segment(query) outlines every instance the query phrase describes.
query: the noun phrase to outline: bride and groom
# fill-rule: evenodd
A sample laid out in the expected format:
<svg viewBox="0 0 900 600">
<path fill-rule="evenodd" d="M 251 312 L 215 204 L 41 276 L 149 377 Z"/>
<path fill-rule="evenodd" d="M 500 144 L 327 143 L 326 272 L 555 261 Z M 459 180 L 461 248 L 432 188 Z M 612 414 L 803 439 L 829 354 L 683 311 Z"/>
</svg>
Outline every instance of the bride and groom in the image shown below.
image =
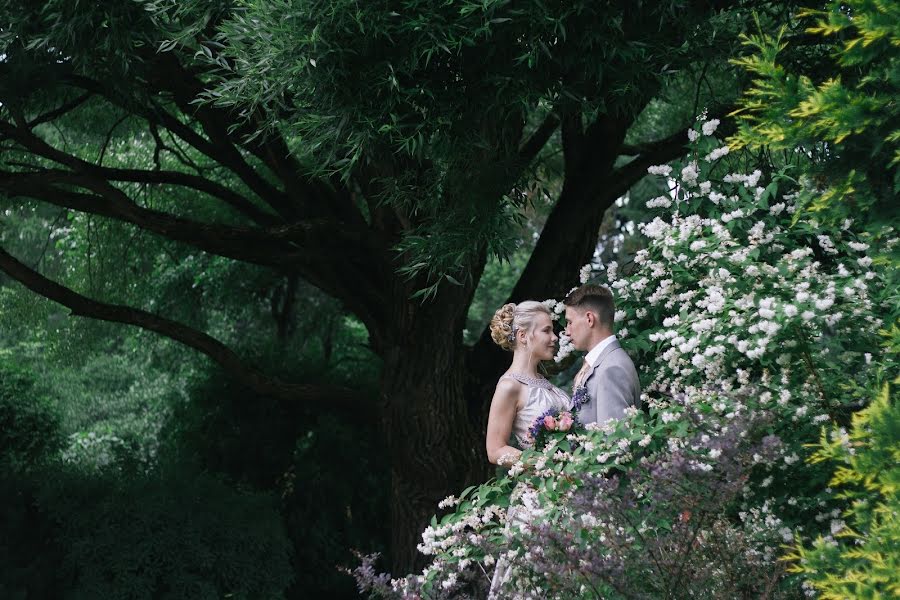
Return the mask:
<svg viewBox="0 0 900 600">
<path fill-rule="evenodd" d="M 502 348 L 513 353 L 511 366 L 498 382 L 491 403 L 487 429 L 486 444 L 488 458 L 494 465 L 509 466 L 516 462 L 524 449 L 533 444 L 529 431 L 535 420 L 549 410 L 564 411 L 573 409 L 573 403 L 569 396 L 538 373 L 539 362 L 553 359 L 558 338 L 554 332 L 550 310 L 541 302 L 528 301 L 517 304 L 506 304 L 495 313 L 490 326 L 493 340 Z M 582 366 L 574 380 L 574 389 L 583 400 L 578 411 L 580 421 L 586 425 L 623 417 L 627 407 L 640 407 L 640 388 L 637 372 L 629 356 L 621 347 L 614 334 L 615 302 L 608 288 L 595 285 L 583 285 L 570 293 L 565 300 L 566 333 L 571 339 L 575 349 L 586 352 Z"/>
</svg>

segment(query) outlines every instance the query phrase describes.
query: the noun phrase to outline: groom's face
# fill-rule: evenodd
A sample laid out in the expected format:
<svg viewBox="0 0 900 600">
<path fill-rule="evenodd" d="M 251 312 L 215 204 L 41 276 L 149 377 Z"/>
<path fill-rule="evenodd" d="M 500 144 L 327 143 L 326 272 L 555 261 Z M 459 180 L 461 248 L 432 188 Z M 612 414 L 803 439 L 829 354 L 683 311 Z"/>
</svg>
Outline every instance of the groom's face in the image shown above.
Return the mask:
<svg viewBox="0 0 900 600">
<path fill-rule="evenodd" d="M 579 309 L 575 307 L 567 306 L 565 312 L 565 316 L 567 323 L 565 330 L 566 333 L 571 339 L 575 349 L 581 351 L 588 350 L 587 346 L 590 336 L 590 326 L 587 316 L 587 312 Z"/>
</svg>

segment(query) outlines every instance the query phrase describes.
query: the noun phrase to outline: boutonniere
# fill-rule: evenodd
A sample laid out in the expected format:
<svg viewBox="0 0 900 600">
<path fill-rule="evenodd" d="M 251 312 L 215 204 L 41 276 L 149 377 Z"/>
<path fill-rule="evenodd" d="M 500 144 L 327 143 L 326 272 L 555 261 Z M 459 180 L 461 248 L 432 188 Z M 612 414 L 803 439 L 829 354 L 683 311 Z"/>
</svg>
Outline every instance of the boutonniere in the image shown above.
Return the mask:
<svg viewBox="0 0 900 600">
<path fill-rule="evenodd" d="M 591 399 L 586 386 L 582 384 L 575 387 L 573 391 L 572 402 L 573 402 L 572 411 L 576 414 L 584 404 L 588 403 Z"/>
</svg>

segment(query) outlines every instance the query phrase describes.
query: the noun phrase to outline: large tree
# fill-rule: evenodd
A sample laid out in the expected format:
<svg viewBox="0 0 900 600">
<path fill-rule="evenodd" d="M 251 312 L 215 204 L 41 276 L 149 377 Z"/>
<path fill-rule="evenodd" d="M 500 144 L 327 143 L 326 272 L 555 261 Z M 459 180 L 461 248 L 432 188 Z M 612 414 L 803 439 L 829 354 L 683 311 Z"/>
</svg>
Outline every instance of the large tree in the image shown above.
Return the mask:
<svg viewBox="0 0 900 600">
<path fill-rule="evenodd" d="M 54 281 L 0 247 L 0 269 L 32 290 L 69 308 L 74 315 L 138 326 L 182 342 L 210 357 L 256 391 L 301 402 L 343 404 L 350 410 L 377 413 L 388 435 L 392 465 L 393 563 L 406 569 L 414 563 L 416 538 L 442 496 L 486 477 L 482 424 L 491 389 L 506 360 L 485 332 L 473 347 L 462 344 L 466 315 L 488 255 L 503 256 L 514 244 L 515 223 L 540 183 L 542 160 L 558 151 L 565 170 L 542 234 L 509 300 L 558 296 L 572 286 L 572 274 L 592 257 L 603 213 L 653 166 L 682 154 L 689 117 L 699 104 L 716 104 L 711 79 L 719 76 L 751 9 L 766 10 L 765 3 L 674 0 L 653 3 L 505 1 L 307 2 L 281 0 L 91 3 L 63 0 L 40 2 L 4 0 L 0 16 L 0 193 L 123 224 L 219 256 L 305 279 L 339 301 L 367 327 L 372 348 L 384 360 L 379 407 L 357 406 L 348 391 L 277 380 L 207 333 L 148 309 L 93 297 L 82 286 Z M 116 143 L 130 143 L 134 151 L 109 157 L 107 148 Z M 670 115 L 660 123 L 648 123 L 647 113 Z M 777 20 L 784 5 L 776 3 L 766 19 Z"/>
</svg>

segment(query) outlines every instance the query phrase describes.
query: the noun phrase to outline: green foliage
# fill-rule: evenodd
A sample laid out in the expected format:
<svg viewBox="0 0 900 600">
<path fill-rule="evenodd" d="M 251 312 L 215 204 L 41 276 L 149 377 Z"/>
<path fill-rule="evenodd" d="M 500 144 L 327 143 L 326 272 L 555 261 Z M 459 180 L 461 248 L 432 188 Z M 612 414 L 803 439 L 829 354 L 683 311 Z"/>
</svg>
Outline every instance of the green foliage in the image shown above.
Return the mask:
<svg viewBox="0 0 900 600">
<path fill-rule="evenodd" d="M 729 141 L 733 147 L 768 148 L 806 154 L 811 160 L 808 170 L 813 179 L 802 198 L 802 207 L 815 211 L 825 211 L 833 218 L 857 217 L 872 209 L 866 217 L 877 221 L 896 214 L 896 196 L 900 190 L 900 110 L 896 102 L 900 89 L 900 9 L 897 3 L 874 0 L 859 0 L 850 2 L 828 2 L 825 10 L 805 10 L 798 15 L 807 25 L 806 32 L 830 50 L 834 61 L 822 73 L 810 74 L 803 71 L 804 65 L 784 65 L 783 55 L 793 41 L 784 28 L 774 34 L 762 33 L 742 36 L 752 54 L 731 61 L 755 77 L 753 86 L 746 91 L 736 114 L 739 130 Z"/>
<path fill-rule="evenodd" d="M 43 477 L 49 479 L 58 475 L 53 469 L 39 468 L 32 473 L 26 474 L 10 469 L 5 461 L 0 461 L 0 597 L 16 600 L 24 600 L 28 598 L 62 598 L 67 587 L 59 569 L 66 552 L 58 540 L 58 530 L 55 523 L 39 507 L 35 498 Z"/>
<path fill-rule="evenodd" d="M 352 582 L 339 568 L 350 566 L 355 561 L 351 550 L 363 548 L 385 551 L 390 534 L 389 521 L 383 517 L 390 512 L 390 468 L 378 436 L 362 423 L 349 425 L 336 417 L 326 414 L 317 414 L 303 420 L 306 431 L 298 437 L 290 466 L 280 482 L 283 511 L 288 533 L 294 543 L 296 580 L 291 589 L 290 597 L 337 597 L 356 598 L 357 594 Z"/>
<path fill-rule="evenodd" d="M 846 521 L 832 520 L 831 535 L 819 536 L 812 544 L 797 543 L 785 559 L 791 561 L 791 571 L 803 574 L 809 587 L 825 600 L 842 600 L 846 598 L 884 598 L 900 596 L 900 585 L 897 575 L 900 570 L 900 494 L 900 405 L 891 397 L 890 386 L 886 383 L 868 407 L 854 415 L 851 431 L 835 427 L 829 432 L 824 431 L 809 462 L 825 462 L 836 466 L 830 485 L 841 492 L 837 495 L 851 504 L 843 515 Z"/>
<path fill-rule="evenodd" d="M 57 409 L 26 370 L 6 364 L 0 366 L 0 596 L 7 598 L 58 597 L 75 598 L 221 598 L 230 594 L 237 598 L 280 597 L 293 578 L 291 548 L 271 495 L 237 491 L 211 476 L 189 469 L 168 465 L 149 474 L 117 469 L 96 470 L 58 460 L 62 439 Z"/>
<path fill-rule="evenodd" d="M 297 597 L 353 596 L 352 581 L 337 569 L 352 562 L 351 548 L 383 548 L 388 534 L 388 521 L 382 517 L 389 509 L 389 468 L 378 432 L 363 419 L 346 421 L 331 414 L 328 405 L 317 409 L 254 394 L 215 370 L 192 386 L 189 401 L 176 404 L 163 432 L 163 456 L 226 476 L 240 486 L 273 491 L 280 496 L 279 508 L 286 524 L 286 534 L 293 545 L 296 579 L 288 596 Z M 361 392 L 360 405 L 375 403 Z"/>
<path fill-rule="evenodd" d="M 640 17 L 621 7 L 578 2 L 557 6 L 535 1 L 513 5 L 503 1 L 440 3 L 413 1 L 396 10 L 383 2 L 363 4 L 347 1 L 301 6 L 285 0 L 253 0 L 223 23 L 220 35 L 206 51 L 212 61 L 214 49 L 229 65 L 216 89 L 207 94 L 216 104 L 249 106 L 248 118 L 256 105 L 274 109 L 272 115 L 289 115 L 288 123 L 297 133 L 297 151 L 348 173 L 368 153 L 383 148 L 415 159 L 456 149 L 469 161 L 491 154 L 483 144 L 514 125 L 517 116 L 546 99 L 578 106 L 588 113 L 597 111 L 622 112 L 655 86 L 662 67 L 688 62 L 693 45 L 704 45 L 704 38 L 692 36 L 686 45 L 679 32 L 706 16 L 686 2 L 664 2 L 645 7 Z M 194 40 L 181 34 L 175 40 L 203 52 Z M 472 130 L 471 123 L 481 123 L 483 128 Z"/>
<path fill-rule="evenodd" d="M 238 491 L 208 475 L 173 466 L 151 475 L 93 474 L 57 462 L 47 464 L 28 476 L 0 470 L 0 594 L 5 598 L 223 598 L 280 598 L 292 579 L 291 548 L 271 495 Z"/>
<path fill-rule="evenodd" d="M 0 469 L 18 472 L 35 468 L 63 444 L 59 430 L 60 418 L 54 411 L 48 398 L 38 390 L 33 375 L 27 371 L 9 364 L 3 364 L 9 359 L 0 354 L 0 387 Z"/>
<path fill-rule="evenodd" d="M 59 527 L 58 534 L 66 553 L 61 569 L 71 586 L 66 596 L 72 598 L 120 597 L 127 598 L 270 598 L 280 596 L 293 578 L 290 560 L 290 545 L 271 495 L 237 491 L 211 476 L 179 467 L 170 467 L 150 476 L 121 477 L 117 475 L 92 478 L 79 471 L 62 471 L 40 491 L 39 503 Z"/>
<path fill-rule="evenodd" d="M 250 136 L 283 135 L 294 157 L 313 175 L 339 175 L 345 181 L 371 181 L 359 191 L 367 197 L 367 215 L 392 205 L 405 229 L 395 248 L 401 255 L 400 273 L 422 279 L 419 296 L 431 297 L 442 286 L 466 280 L 485 254 L 508 260 L 516 246 L 511 227 L 527 203 L 521 190 L 529 187 L 534 174 L 524 172 L 532 157 L 518 153 L 519 146 L 548 116 L 575 115 L 586 123 L 603 114 L 630 120 L 670 79 L 689 86 L 697 74 L 695 55 L 726 55 L 744 21 L 740 11 L 715 12 L 695 3 L 678 0 L 648 4 L 635 12 L 627 2 L 547 4 L 539 1 L 511 4 L 505 1 L 438 3 L 414 0 L 399 7 L 383 2 L 358 3 L 350 0 L 302 5 L 288 0 L 253 0 L 232 11 L 210 3 L 157 0 L 146 4 L 163 36 L 158 49 L 183 56 L 185 61 L 212 68 L 212 84 L 200 95 L 207 103 L 235 111 Z M 684 96 L 679 89 L 673 100 L 686 113 Z M 700 93 L 690 90 L 696 103 Z"/>
<path fill-rule="evenodd" d="M 101 468 L 119 461 L 140 465 L 144 469 L 151 468 L 157 461 L 159 431 L 172 405 L 184 399 L 185 391 L 179 379 L 166 371 L 140 362 L 142 357 L 136 352 L 117 354 L 93 354 L 87 357 L 82 365 L 72 368 L 58 366 L 54 369 L 47 369 L 42 387 L 50 392 L 56 401 L 63 419 L 63 429 L 69 440 L 62 459 L 88 467 Z"/>
</svg>

